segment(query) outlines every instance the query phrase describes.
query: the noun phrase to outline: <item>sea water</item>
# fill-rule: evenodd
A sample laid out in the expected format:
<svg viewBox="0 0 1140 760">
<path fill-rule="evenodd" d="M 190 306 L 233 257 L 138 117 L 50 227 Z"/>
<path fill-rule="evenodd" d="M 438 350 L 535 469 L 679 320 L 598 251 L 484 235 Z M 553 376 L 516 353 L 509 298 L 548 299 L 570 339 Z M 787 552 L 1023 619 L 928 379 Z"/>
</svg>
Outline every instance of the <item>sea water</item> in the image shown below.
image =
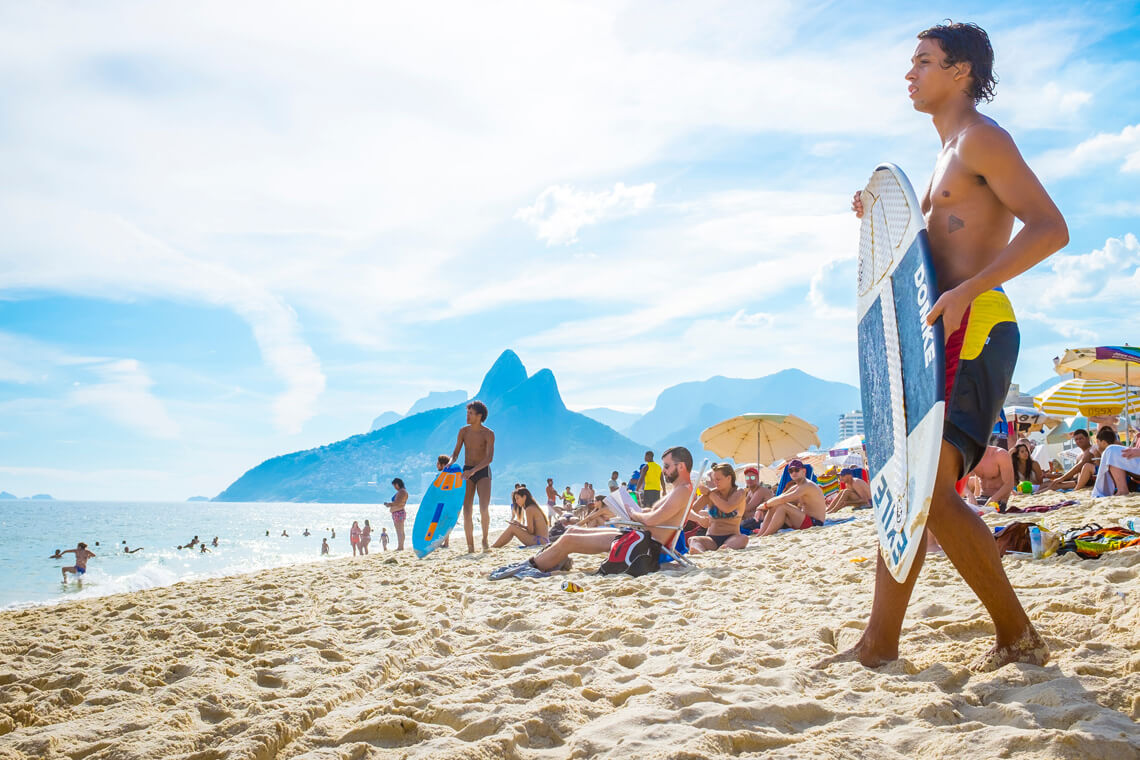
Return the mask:
<svg viewBox="0 0 1140 760">
<path fill-rule="evenodd" d="M 368 519 L 373 527 L 370 554 L 382 553 L 381 528 L 387 528 L 390 552 L 396 549 L 396 535 L 388 507 L 375 504 L 225 503 L 210 502 L 104 502 L 0 500 L 0 608 L 14 608 L 140 590 L 191 580 L 235 575 L 292 565 L 353 556 L 349 536 L 352 522 Z M 62 560 L 49 558 L 55 549 L 74 549 L 82 540 L 97 556 L 89 560 L 81 586 L 70 573 L 66 586 L 61 583 L 61 567 L 74 565 L 74 554 L 64 554 Z M 506 527 L 510 507 L 491 504 L 490 541 Z M 411 497 L 407 511 L 405 550 L 411 553 L 411 530 L 420 496 Z M 462 520 L 451 536 L 451 552 L 466 551 Z M 209 553 L 175 547 L 188 544 L 196 534 L 209 547 Z M 479 510 L 475 508 L 475 545 L 480 546 Z M 322 538 L 329 538 L 330 556 L 320 556 Z M 124 540 L 129 548 L 143 547 L 142 552 L 124 554 Z M 210 545 L 215 535 L 220 539 L 217 548 Z"/>
</svg>

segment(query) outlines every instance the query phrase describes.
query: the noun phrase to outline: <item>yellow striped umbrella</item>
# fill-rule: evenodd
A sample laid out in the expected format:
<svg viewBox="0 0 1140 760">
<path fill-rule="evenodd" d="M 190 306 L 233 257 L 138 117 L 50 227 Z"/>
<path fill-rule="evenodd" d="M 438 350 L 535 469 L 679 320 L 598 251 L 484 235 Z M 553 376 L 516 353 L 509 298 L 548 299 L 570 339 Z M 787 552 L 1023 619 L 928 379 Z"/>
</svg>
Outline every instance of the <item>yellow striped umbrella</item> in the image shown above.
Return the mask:
<svg viewBox="0 0 1140 760">
<path fill-rule="evenodd" d="M 1034 397 L 1034 405 L 1043 412 L 1058 416 L 1071 416 L 1079 414 L 1091 417 L 1118 415 L 1124 407 L 1125 399 L 1125 388 L 1117 383 L 1101 380 L 1093 380 L 1082 378 L 1074 378 L 1062 382 Z M 1132 393 L 1133 400 L 1137 394 Z"/>
</svg>

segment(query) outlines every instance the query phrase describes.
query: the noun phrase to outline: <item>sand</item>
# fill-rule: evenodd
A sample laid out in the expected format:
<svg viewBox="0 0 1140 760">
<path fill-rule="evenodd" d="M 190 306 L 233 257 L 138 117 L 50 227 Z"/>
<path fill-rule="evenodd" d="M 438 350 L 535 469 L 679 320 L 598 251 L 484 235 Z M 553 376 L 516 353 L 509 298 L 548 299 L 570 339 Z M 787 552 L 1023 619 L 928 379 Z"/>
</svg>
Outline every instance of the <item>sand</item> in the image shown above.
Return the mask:
<svg viewBox="0 0 1140 760">
<path fill-rule="evenodd" d="M 1006 557 L 1005 568 L 1054 655 L 1047 667 L 1011 665 L 991 674 L 973 674 L 966 666 L 992 644 L 990 620 L 943 556 L 928 558 L 903 631 L 901 660 L 874 671 L 846 662 L 819 671 L 808 666 L 854 643 L 866 621 L 873 581 L 874 533 L 866 513 L 854 522 L 761 539 L 744 551 L 701 555 L 697 571 L 659 573 L 639 578 L 590 576 L 601 560 L 579 558 L 576 570 L 544 579 L 486 581 L 488 570 L 528 554 L 512 547 L 473 557 L 441 552 L 424 561 L 388 553 L 0 614 L 0 758 L 549 758 L 631 757 L 636 758 L 1140 758 L 1140 549 L 1120 550 L 1101 559 Z M 1089 500 L 1039 518 L 1055 527 L 1140 516 L 1140 497 Z M 586 587 L 582 594 L 561 591 L 566 578 Z M 1021 498 L 1021 504 L 1062 500 L 1053 496 Z"/>
</svg>

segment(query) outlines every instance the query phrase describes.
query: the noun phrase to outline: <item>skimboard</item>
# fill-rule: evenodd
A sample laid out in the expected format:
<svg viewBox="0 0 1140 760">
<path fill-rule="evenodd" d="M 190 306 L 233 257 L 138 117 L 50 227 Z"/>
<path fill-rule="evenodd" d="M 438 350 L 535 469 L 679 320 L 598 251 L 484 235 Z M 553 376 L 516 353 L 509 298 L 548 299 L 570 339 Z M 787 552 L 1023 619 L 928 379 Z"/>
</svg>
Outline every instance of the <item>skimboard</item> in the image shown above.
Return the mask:
<svg viewBox="0 0 1140 760">
<path fill-rule="evenodd" d="M 858 259 L 857 304 L 861 390 L 872 501 L 881 554 L 894 579 L 904 581 L 918 551 L 924 550 L 923 535 L 938 468 L 944 417 L 944 340 L 941 320 L 928 327 L 926 317 L 939 296 L 925 224 L 913 188 L 902 171 L 891 163 L 878 165 L 861 195 L 864 209 Z"/>
<path fill-rule="evenodd" d="M 423 558 L 440 545 L 455 526 L 462 508 L 465 490 L 465 483 L 460 466 L 454 464 L 439 473 L 423 497 L 415 518 L 412 534 L 412 549 L 418 557 Z"/>
</svg>

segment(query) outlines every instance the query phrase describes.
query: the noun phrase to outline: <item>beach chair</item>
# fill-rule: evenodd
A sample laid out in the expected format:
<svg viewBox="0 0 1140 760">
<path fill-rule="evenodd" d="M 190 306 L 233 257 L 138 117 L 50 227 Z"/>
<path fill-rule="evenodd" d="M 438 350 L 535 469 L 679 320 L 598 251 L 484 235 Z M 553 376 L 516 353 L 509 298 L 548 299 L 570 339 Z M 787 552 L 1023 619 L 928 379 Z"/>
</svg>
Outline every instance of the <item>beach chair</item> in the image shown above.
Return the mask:
<svg viewBox="0 0 1140 760">
<path fill-rule="evenodd" d="M 691 568 L 696 566 L 687 556 L 688 548 L 683 529 L 695 500 L 698 488 L 694 488 L 679 525 L 655 526 L 673 531 L 671 539 L 662 544 L 662 550 L 666 557 L 661 563 L 676 562 L 680 567 Z M 642 529 L 646 527 L 644 523 L 633 520 L 630 515 L 630 509 L 637 506 L 628 492 L 620 489 L 606 496 L 604 503 L 618 517 L 609 523 L 622 529 Z M 698 475 L 697 484 L 701 484 L 709 462 L 706 458 L 703 462 Z"/>
<path fill-rule="evenodd" d="M 780 479 L 776 491 L 776 496 L 781 495 L 791 481 L 791 477 L 785 466 L 781 473 Z M 814 472 L 813 466 L 810 464 L 805 464 L 805 470 L 808 479 L 819 484 Z"/>
</svg>

